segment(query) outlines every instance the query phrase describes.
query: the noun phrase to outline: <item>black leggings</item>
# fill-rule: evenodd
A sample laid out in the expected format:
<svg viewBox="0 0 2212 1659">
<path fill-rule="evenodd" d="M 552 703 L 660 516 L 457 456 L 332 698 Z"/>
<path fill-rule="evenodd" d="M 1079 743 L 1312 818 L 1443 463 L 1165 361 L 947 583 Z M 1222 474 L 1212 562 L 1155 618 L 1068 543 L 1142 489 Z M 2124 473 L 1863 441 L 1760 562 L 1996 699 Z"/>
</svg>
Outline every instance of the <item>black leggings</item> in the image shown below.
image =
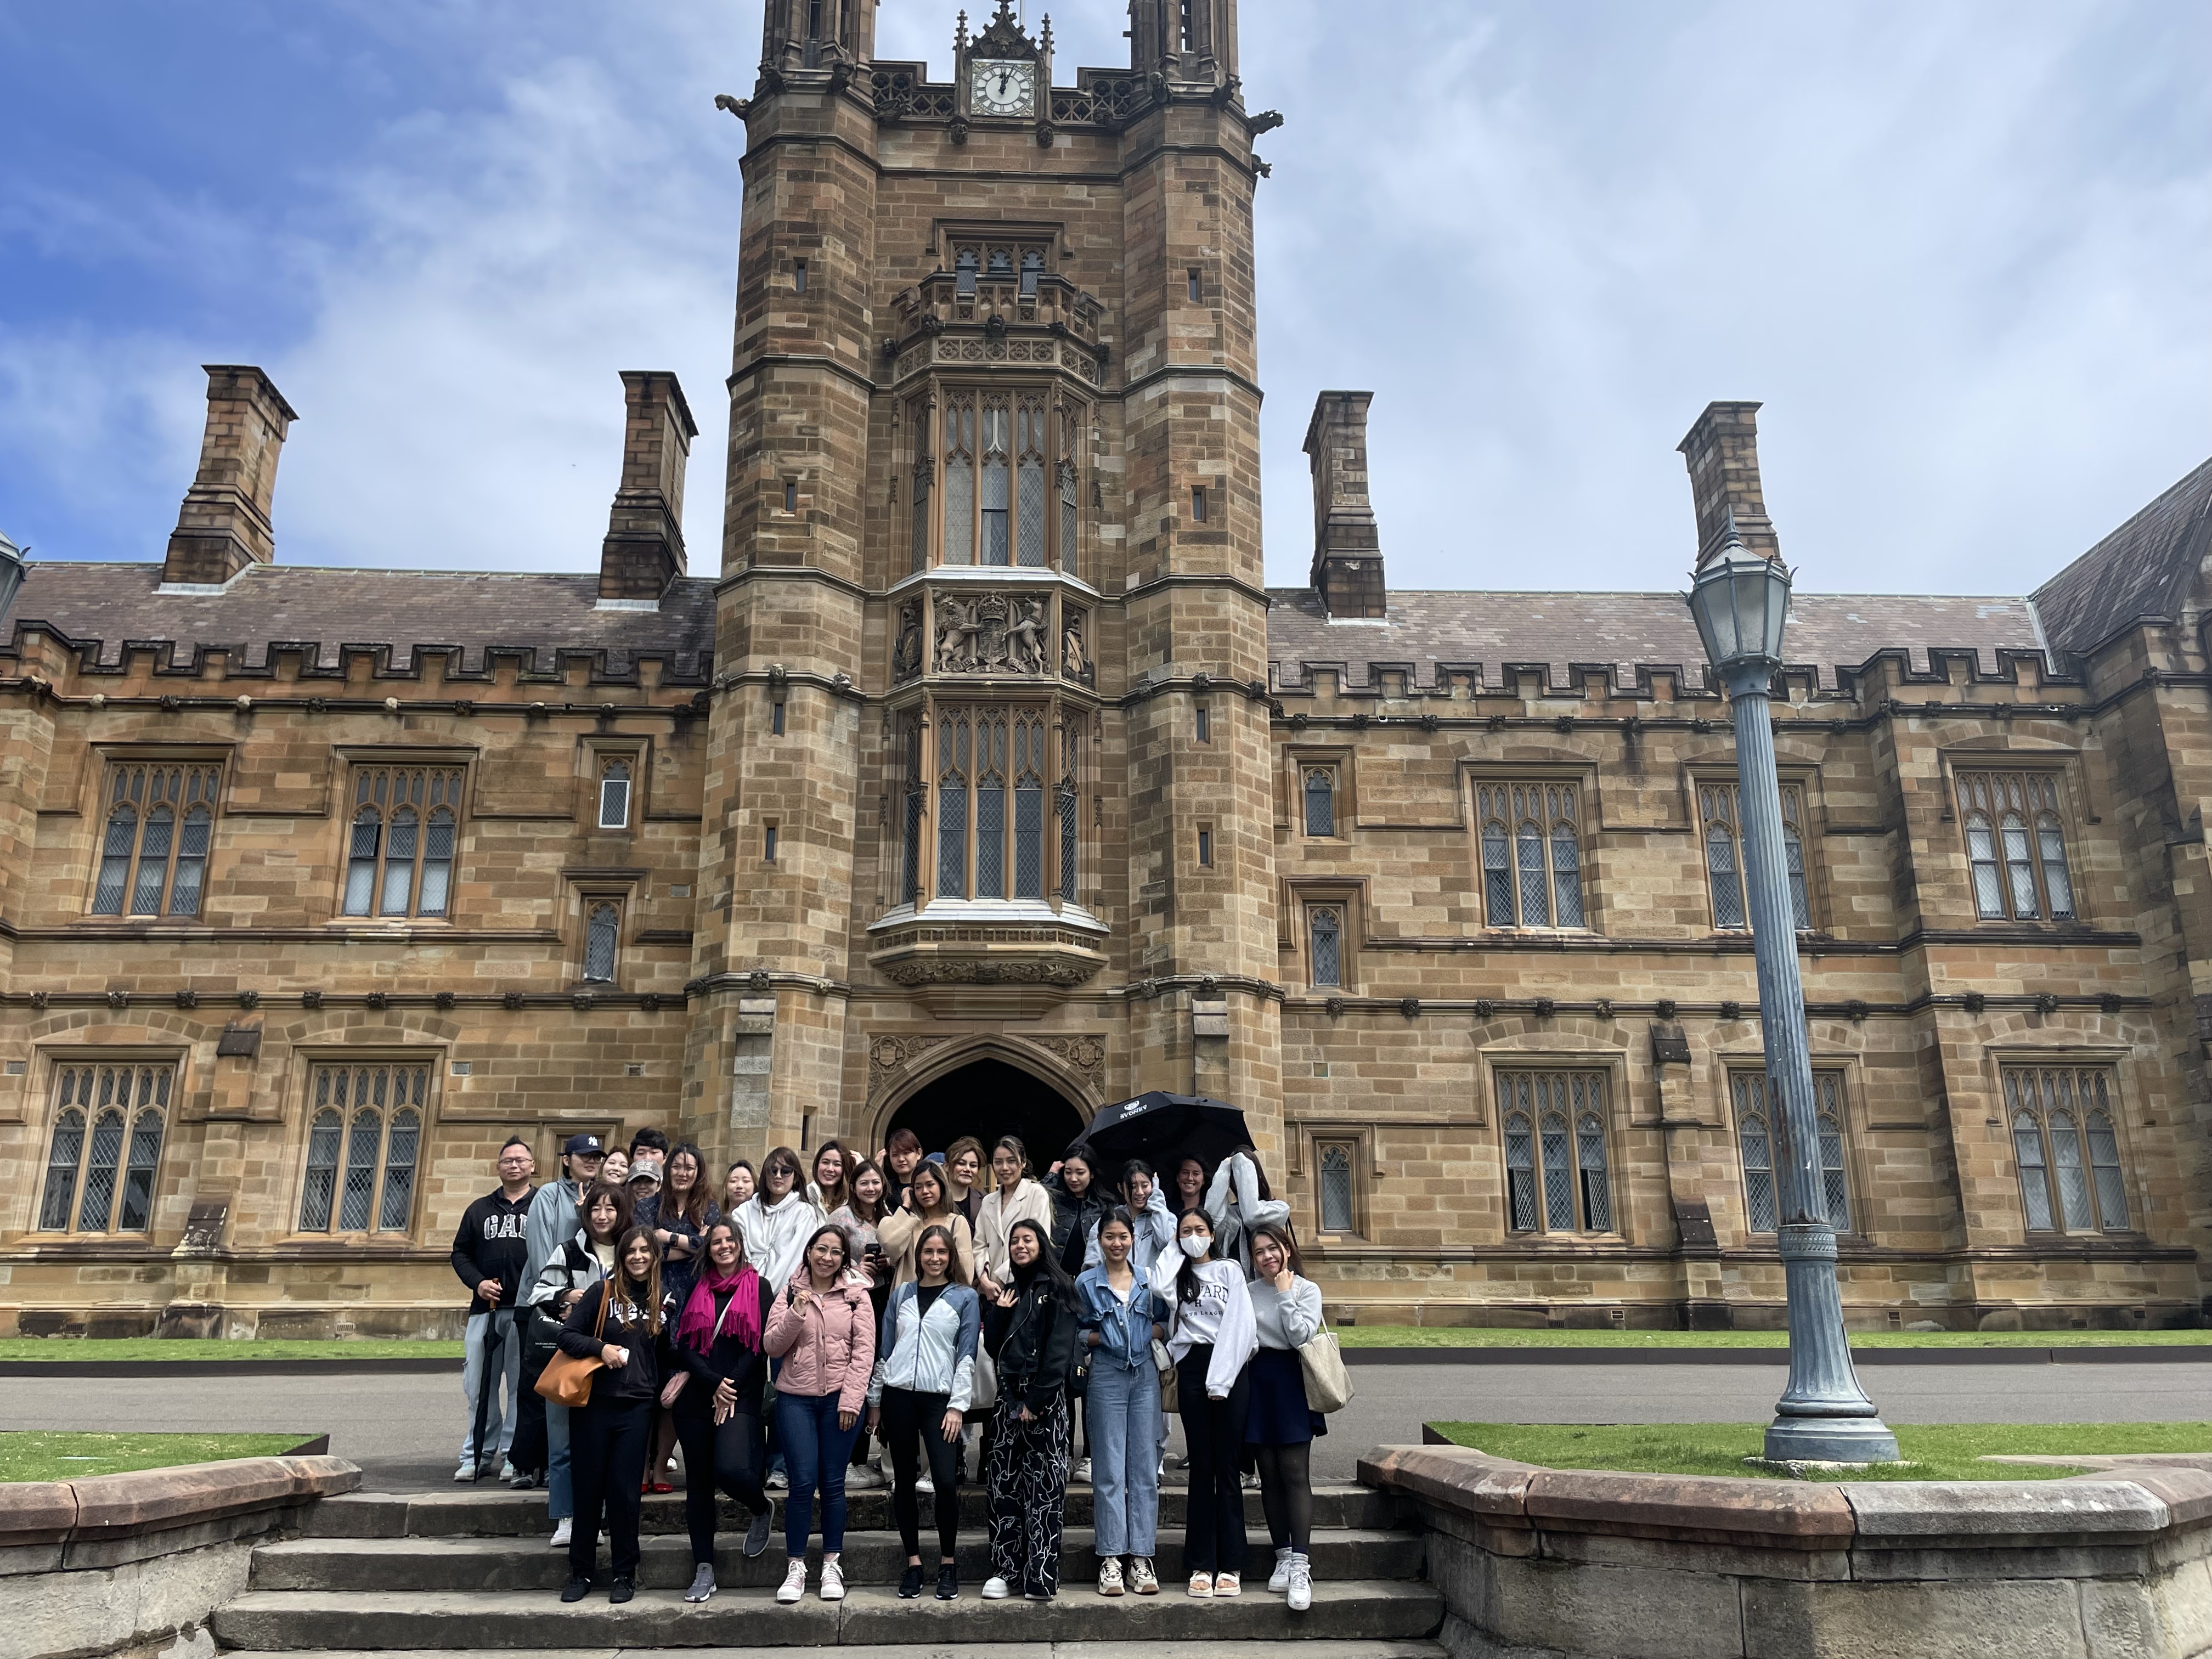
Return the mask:
<svg viewBox="0 0 2212 1659">
<path fill-rule="evenodd" d="M 1206 1377 L 1213 1353 L 1211 1344 L 1192 1346 L 1178 1366 L 1177 1393 L 1189 1456 L 1186 1517 L 1185 1565 L 1187 1572 L 1243 1572 L 1247 1549 L 1240 1468 L 1249 1401 L 1249 1368 L 1239 1373 L 1226 1401 L 1212 1401 L 1206 1394 Z"/>
<path fill-rule="evenodd" d="M 575 1507 L 570 1547 L 571 1574 L 592 1577 L 603 1513 L 610 1537 L 613 1577 L 635 1578 L 640 1559 L 641 1483 L 645 1472 L 653 1412 L 651 1400 L 614 1400 L 597 1388 L 588 1406 L 571 1413 L 571 1472 Z M 604 1389 L 610 1379 L 603 1375 L 599 1380 Z"/>
<path fill-rule="evenodd" d="M 1294 1444 L 1249 1448 L 1255 1455 L 1261 1486 L 1262 1504 L 1273 1544 L 1277 1548 L 1289 1547 L 1299 1554 L 1310 1553 L 1314 1500 L 1310 1483 L 1310 1442 Z"/>
<path fill-rule="evenodd" d="M 894 1473 L 893 1514 L 908 1556 L 919 1557 L 918 1454 L 926 1448 L 933 1488 L 933 1510 L 942 1561 L 955 1560 L 959 1508 L 958 1484 L 959 1441 L 945 1441 L 941 1428 L 950 1396 L 885 1387 L 880 1403 L 882 1434 L 891 1452 Z"/>
<path fill-rule="evenodd" d="M 765 1446 L 762 1420 L 747 1412 L 736 1412 L 719 1427 L 713 1423 L 711 1409 L 685 1411 L 680 1407 L 672 1413 L 684 1458 L 686 1521 L 695 1565 L 713 1565 L 717 1522 L 716 1490 L 719 1486 L 757 1517 L 770 1507 L 762 1484 L 765 1466 Z"/>
</svg>

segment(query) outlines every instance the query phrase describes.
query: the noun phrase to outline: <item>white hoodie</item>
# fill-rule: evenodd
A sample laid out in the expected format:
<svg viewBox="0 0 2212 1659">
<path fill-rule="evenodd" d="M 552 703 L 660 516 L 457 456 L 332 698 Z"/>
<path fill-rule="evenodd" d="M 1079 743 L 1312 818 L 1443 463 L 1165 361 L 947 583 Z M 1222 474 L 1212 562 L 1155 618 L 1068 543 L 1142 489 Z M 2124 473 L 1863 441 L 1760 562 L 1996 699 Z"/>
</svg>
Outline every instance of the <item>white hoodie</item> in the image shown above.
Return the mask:
<svg viewBox="0 0 2212 1659">
<path fill-rule="evenodd" d="M 823 1212 L 795 1188 L 779 1205 L 767 1208 L 764 1193 L 758 1192 L 738 1208 L 735 1219 L 744 1241 L 746 1258 L 763 1281 L 780 1294 L 800 1265 L 809 1237 L 827 1221 Z"/>
</svg>

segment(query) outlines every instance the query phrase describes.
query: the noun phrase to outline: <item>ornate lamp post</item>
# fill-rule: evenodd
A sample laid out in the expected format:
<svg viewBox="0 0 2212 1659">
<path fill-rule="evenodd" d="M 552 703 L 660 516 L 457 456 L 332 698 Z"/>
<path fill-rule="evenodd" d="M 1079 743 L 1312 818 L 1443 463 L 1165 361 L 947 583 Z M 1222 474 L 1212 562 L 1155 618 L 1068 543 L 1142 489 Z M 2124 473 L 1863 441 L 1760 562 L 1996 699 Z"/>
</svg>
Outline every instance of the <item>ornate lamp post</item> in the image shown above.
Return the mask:
<svg viewBox="0 0 2212 1659">
<path fill-rule="evenodd" d="M 1769 707 L 1771 679 L 1778 668 L 1792 578 L 1784 566 L 1749 551 L 1730 519 L 1723 547 L 1698 571 L 1687 599 L 1711 666 L 1727 690 L 1733 711 L 1738 760 L 1745 872 L 1755 950 L 1764 1045 L 1771 1097 L 1778 1102 L 1782 1136 L 1775 1163 L 1782 1210 L 1778 1239 L 1786 1275 L 1791 1371 L 1764 1443 L 1768 1459 L 1855 1462 L 1897 1461 L 1898 1443 L 1855 1376 L 1844 1325 L 1837 1278 L 1835 1233 L 1827 1215 Z"/>
</svg>

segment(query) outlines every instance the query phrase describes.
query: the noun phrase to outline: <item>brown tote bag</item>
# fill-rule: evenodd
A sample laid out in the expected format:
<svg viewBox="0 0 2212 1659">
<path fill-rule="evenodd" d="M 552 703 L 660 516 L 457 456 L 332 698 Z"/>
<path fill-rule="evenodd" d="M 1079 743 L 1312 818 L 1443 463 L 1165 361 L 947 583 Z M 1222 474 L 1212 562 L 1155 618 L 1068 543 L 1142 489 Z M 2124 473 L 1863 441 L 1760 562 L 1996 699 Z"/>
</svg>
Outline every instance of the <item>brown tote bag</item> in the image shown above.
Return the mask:
<svg viewBox="0 0 2212 1659">
<path fill-rule="evenodd" d="M 541 1373 L 535 1391 L 549 1401 L 575 1410 L 587 1406 L 595 1372 L 605 1366 L 602 1358 L 577 1358 L 563 1352 L 557 1352 Z M 603 1341 L 608 1302 L 611 1298 L 611 1281 L 601 1280 L 602 1301 L 595 1327 L 595 1338 Z"/>
</svg>

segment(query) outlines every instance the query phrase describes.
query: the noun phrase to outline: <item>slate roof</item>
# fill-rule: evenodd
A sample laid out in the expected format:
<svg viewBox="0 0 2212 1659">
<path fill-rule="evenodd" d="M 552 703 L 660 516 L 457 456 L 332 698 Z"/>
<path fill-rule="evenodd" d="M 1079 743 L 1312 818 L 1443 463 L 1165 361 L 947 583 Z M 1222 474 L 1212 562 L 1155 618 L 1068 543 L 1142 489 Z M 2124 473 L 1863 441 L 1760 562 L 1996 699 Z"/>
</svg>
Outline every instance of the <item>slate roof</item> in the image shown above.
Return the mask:
<svg viewBox="0 0 2212 1659">
<path fill-rule="evenodd" d="M 1385 619 L 1330 619 L 1308 589 L 1270 589 L 1269 638 L 1272 682 L 1280 690 L 1304 687 L 1314 665 L 1340 665 L 1343 688 L 1369 689 L 1376 666 L 1410 667 L 1419 688 L 1435 686 L 1441 667 L 1479 668 L 1485 685 L 1504 688 L 1507 665 L 1545 665 L 1552 686 L 1572 684 L 1577 667 L 1606 667 L 1624 689 L 1638 684 L 1638 666 L 1679 668 L 1685 689 L 1704 687 L 1705 659 L 1687 609 L 1677 593 L 1392 591 Z M 1827 595 L 1796 593 L 1784 651 L 1791 665 L 1815 668 L 1823 688 L 1836 689 L 1840 673 L 1857 669 L 1885 650 L 1904 650 L 1913 673 L 1930 672 L 1930 650 L 1972 650 L 1979 672 L 1997 674 L 2000 651 L 2033 652 L 2042 648 L 2029 600 L 1999 597 Z"/>
<path fill-rule="evenodd" d="M 169 664 L 187 670 L 207 648 L 228 649 L 232 672 L 262 672 L 276 647 L 306 647 L 314 668 L 337 672 L 347 645 L 388 649 L 388 671 L 411 674 L 417 650 L 453 647 L 461 653 L 449 673 L 487 673 L 489 653 L 513 651 L 525 656 L 526 673 L 556 674 L 565 656 L 588 654 L 602 679 L 630 680 L 642 659 L 659 659 L 665 680 L 702 684 L 711 670 L 714 620 L 714 583 L 703 579 L 679 579 L 653 611 L 599 610 L 597 574 L 520 574 L 269 566 L 249 567 L 218 593 L 161 592 L 159 563 L 32 562 L 9 616 L 9 633 L 34 621 L 61 635 L 101 666 L 119 666 L 128 642 L 170 642 Z"/>
<path fill-rule="evenodd" d="M 2212 543 L 2212 460 L 2206 461 L 2036 591 L 2033 599 L 2051 648 L 2064 663 L 2092 651 L 2142 619 L 2177 619 L 2188 585 Z"/>
</svg>

